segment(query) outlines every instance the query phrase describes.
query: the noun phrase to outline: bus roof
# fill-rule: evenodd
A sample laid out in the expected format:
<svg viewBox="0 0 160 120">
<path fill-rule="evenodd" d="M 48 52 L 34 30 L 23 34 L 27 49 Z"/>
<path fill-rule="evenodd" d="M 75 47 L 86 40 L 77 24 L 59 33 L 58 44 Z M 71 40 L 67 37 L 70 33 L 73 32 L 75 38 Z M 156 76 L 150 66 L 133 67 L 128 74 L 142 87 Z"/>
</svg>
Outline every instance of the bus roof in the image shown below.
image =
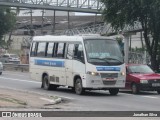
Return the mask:
<svg viewBox="0 0 160 120">
<path fill-rule="evenodd" d="M 106 37 L 98 35 L 83 35 L 69 36 L 58 36 L 46 35 L 44 36 L 37 36 L 33 37 L 33 41 L 80 41 L 80 42 L 84 40 L 85 39 L 111 39 L 114 40 L 112 38 L 108 37 Z"/>
</svg>

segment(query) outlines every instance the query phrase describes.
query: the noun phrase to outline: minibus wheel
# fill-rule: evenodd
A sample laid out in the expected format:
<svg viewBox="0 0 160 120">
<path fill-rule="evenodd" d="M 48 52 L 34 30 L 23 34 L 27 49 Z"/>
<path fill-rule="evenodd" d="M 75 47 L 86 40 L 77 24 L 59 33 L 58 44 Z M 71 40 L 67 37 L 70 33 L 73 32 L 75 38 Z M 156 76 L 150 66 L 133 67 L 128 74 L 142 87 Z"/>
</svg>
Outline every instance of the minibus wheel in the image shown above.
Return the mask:
<svg viewBox="0 0 160 120">
<path fill-rule="evenodd" d="M 157 90 L 157 93 L 160 94 L 160 90 Z"/>
<path fill-rule="evenodd" d="M 43 78 L 42 85 L 43 83 L 43 88 L 47 90 L 51 90 L 52 88 L 52 87 L 50 83 L 47 75 L 46 74 Z"/>
<path fill-rule="evenodd" d="M 0 75 L 2 75 L 2 72 L 0 72 Z"/>
<path fill-rule="evenodd" d="M 117 95 L 119 91 L 119 89 L 117 88 L 113 88 L 109 89 L 109 91 L 110 95 Z"/>
<path fill-rule="evenodd" d="M 133 94 L 138 94 L 139 93 L 139 89 L 137 84 L 135 83 L 133 83 L 131 87 L 131 89 Z"/>
<path fill-rule="evenodd" d="M 77 78 L 75 82 L 75 85 L 74 86 L 76 94 L 80 95 L 84 93 L 84 89 L 82 85 L 82 80 L 79 78 Z"/>
</svg>

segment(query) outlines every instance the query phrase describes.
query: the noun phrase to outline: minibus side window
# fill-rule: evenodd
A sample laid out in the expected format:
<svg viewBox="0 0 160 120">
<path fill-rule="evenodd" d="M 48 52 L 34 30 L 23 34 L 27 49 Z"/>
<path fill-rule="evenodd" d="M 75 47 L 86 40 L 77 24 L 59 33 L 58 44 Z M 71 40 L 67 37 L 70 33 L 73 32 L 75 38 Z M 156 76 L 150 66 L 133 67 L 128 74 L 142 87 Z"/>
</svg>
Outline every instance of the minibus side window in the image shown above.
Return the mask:
<svg viewBox="0 0 160 120">
<path fill-rule="evenodd" d="M 84 56 L 82 44 L 75 44 L 74 58 L 75 59 L 76 59 L 84 63 Z"/>
<path fill-rule="evenodd" d="M 58 44 L 55 49 L 56 49 L 56 53 L 55 57 L 64 58 L 64 56 L 65 50 L 64 52 L 65 48 L 65 43 L 56 43 Z"/>
<path fill-rule="evenodd" d="M 51 42 L 49 43 L 48 43 L 46 56 L 48 57 L 52 57 L 53 56 L 53 52 L 54 44 L 55 43 Z"/>
<path fill-rule="evenodd" d="M 32 43 L 31 52 L 30 51 L 30 56 L 34 56 L 35 47 L 35 43 L 36 42 Z"/>
<path fill-rule="evenodd" d="M 33 42 L 32 44 L 31 53 L 30 51 L 30 56 L 36 56 L 36 44 L 37 46 L 36 42 Z"/>
<path fill-rule="evenodd" d="M 66 58 L 69 59 L 73 59 L 74 51 L 74 44 L 69 44 L 67 50 L 67 54 Z"/>
<path fill-rule="evenodd" d="M 39 42 L 37 52 L 37 56 L 40 57 L 44 57 L 45 55 L 46 46 L 46 42 Z"/>
</svg>

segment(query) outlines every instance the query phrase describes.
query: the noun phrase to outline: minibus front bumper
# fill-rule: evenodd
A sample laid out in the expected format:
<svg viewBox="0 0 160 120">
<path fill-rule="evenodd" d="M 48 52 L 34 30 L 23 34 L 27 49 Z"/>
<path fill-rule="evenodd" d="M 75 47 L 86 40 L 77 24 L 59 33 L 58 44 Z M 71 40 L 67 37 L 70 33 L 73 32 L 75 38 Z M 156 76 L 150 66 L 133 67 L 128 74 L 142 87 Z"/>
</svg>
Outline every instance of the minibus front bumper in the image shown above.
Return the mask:
<svg viewBox="0 0 160 120">
<path fill-rule="evenodd" d="M 87 74 L 86 79 L 85 78 L 82 82 L 84 81 L 86 84 L 85 83 L 83 87 L 87 89 L 105 89 L 103 90 L 107 89 L 106 90 L 110 88 L 124 88 L 125 86 L 125 80 L 122 78 L 116 78 L 111 80 L 103 79 L 99 76 L 92 76 L 88 75 Z"/>
</svg>

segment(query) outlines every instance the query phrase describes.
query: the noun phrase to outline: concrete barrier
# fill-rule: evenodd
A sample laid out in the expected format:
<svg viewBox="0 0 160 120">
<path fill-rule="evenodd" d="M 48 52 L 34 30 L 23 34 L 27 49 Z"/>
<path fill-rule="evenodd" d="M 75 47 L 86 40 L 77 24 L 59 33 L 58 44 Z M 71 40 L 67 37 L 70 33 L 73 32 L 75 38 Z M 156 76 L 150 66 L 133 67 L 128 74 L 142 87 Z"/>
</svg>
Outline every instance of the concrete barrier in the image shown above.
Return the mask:
<svg viewBox="0 0 160 120">
<path fill-rule="evenodd" d="M 29 70 L 29 64 L 21 64 L 7 63 L 3 63 L 3 69 L 6 70 L 17 71 L 26 72 L 24 71 L 28 72 Z"/>
</svg>

